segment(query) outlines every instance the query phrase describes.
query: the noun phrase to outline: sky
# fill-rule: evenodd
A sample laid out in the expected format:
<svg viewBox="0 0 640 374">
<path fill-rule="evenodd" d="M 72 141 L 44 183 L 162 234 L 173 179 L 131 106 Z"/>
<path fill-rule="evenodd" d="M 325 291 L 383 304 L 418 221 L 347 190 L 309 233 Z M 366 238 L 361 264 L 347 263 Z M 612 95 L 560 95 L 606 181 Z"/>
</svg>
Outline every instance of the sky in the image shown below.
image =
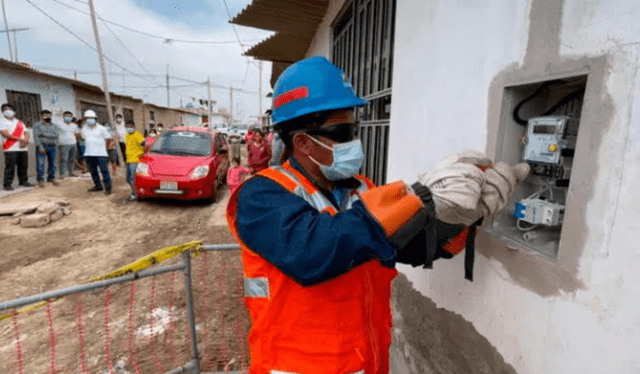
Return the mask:
<svg viewBox="0 0 640 374">
<path fill-rule="evenodd" d="M 259 114 L 259 76 L 258 61 L 242 55 L 242 51 L 270 36 L 272 32 L 235 25 L 235 29 L 228 21 L 250 4 L 251 0 L 226 0 L 229 11 L 225 8 L 225 0 L 94 0 L 98 23 L 99 33 L 105 57 L 112 61 L 106 61 L 106 68 L 109 73 L 109 88 L 111 92 L 142 98 L 146 102 L 167 106 L 166 73 L 169 72 L 170 106 L 175 107 L 207 98 L 206 82 L 209 77 L 212 86 L 211 95 L 220 107 L 228 108 L 230 99 L 230 87 L 233 87 L 234 117 L 246 121 Z M 96 45 L 86 0 L 14 0 L 5 2 L 8 28 L 29 28 L 17 33 L 18 59 L 39 70 L 52 74 L 77 79 L 102 87 L 98 55 L 92 48 Z M 271 67 L 269 62 L 264 62 L 262 72 L 262 112 L 270 107 L 271 100 L 265 97 L 271 90 L 269 83 Z M 11 59 L 6 34 L 0 34 L 0 58 Z"/>
</svg>

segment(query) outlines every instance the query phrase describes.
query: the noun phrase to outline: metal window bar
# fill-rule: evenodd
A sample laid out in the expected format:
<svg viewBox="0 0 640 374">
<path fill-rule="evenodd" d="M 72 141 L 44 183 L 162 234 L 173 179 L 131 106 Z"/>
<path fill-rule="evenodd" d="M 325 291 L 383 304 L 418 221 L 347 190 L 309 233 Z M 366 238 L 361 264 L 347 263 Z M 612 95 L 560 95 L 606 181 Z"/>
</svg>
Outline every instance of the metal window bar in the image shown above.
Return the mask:
<svg viewBox="0 0 640 374">
<path fill-rule="evenodd" d="M 343 13 L 337 17 L 333 24 L 332 57 L 335 64 L 343 70 L 352 83 L 359 95 L 369 100 L 371 105 L 358 111 L 358 118 L 361 122 L 360 136 L 366 156 L 361 172 L 369 177 L 378 185 L 385 183 L 388 157 L 388 145 L 390 126 L 390 112 L 393 56 L 393 43 L 395 20 L 395 0 L 353 0 Z"/>
<path fill-rule="evenodd" d="M 188 363 L 181 367 L 173 369 L 164 374 L 171 374 L 186 373 L 201 374 L 199 360 L 200 358 L 197 344 L 196 325 L 193 300 L 193 295 L 191 283 L 192 278 L 191 265 L 191 254 L 193 250 L 182 252 L 182 261 L 177 264 L 143 270 L 138 272 L 126 274 L 119 277 L 64 288 L 2 302 L 0 302 L 0 312 L 15 309 L 43 301 L 51 300 L 68 295 L 87 292 L 98 289 L 104 288 L 170 272 L 179 271 L 183 271 L 184 275 L 188 322 L 191 341 L 191 359 Z M 201 250 L 212 251 L 230 251 L 240 249 L 239 244 L 233 244 L 211 245 L 203 245 Z M 203 373 L 202 374 L 243 373 L 240 371 L 225 371 L 227 372 Z"/>
</svg>

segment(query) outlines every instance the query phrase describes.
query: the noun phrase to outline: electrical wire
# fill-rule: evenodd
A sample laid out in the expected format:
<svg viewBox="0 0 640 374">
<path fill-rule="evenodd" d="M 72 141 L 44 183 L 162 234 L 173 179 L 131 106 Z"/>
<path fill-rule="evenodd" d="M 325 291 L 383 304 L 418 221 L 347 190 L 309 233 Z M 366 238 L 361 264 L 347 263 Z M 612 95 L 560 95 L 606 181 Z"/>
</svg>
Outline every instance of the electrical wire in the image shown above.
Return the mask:
<svg viewBox="0 0 640 374">
<path fill-rule="evenodd" d="M 133 58 L 138 64 L 147 74 L 152 75 L 149 71 L 137 58 L 124 43 L 112 30 L 105 21 L 101 19 L 102 22 L 107 29 L 122 46 Z M 159 85 L 161 85 L 160 83 L 156 81 Z"/>
<path fill-rule="evenodd" d="M 87 42 L 71 30 L 58 21 L 41 8 L 39 7 L 30 0 L 26 0 L 26 1 L 44 15 L 73 36 L 87 46 L 93 50 L 97 52 L 97 49 L 92 45 Z M 152 83 L 156 84 L 157 83 L 143 76 L 130 71 L 123 66 L 114 61 L 104 54 L 103 55 L 104 58 L 123 70 L 125 71 L 129 71 L 129 73 L 137 77 Z"/>
<path fill-rule="evenodd" d="M 239 41 L 234 40 L 228 41 L 223 41 L 191 40 L 174 38 L 153 34 L 126 26 L 97 16 L 96 17 L 102 21 L 121 28 L 131 32 L 135 33 L 149 37 L 163 40 L 163 42 L 168 43 L 178 42 L 179 43 L 202 44 L 233 44 Z M 83 14 L 90 16 L 90 14 L 71 5 L 65 3 L 59 0 L 53 0 L 53 1 Z M 246 42 L 258 41 L 262 38 L 258 38 L 254 39 L 250 39 L 244 41 Z M 85 4 L 89 3 L 81 1 L 75 0 L 74 1 Z"/>
<path fill-rule="evenodd" d="M 235 24 L 231 23 L 232 27 L 233 30 L 236 37 L 236 39 L 242 51 L 242 52 L 244 56 L 245 52 L 243 44 L 241 42 L 239 35 L 235 26 Z M 226 0 L 223 0 L 224 5 L 230 20 L 232 19 L 232 17 Z"/>
</svg>

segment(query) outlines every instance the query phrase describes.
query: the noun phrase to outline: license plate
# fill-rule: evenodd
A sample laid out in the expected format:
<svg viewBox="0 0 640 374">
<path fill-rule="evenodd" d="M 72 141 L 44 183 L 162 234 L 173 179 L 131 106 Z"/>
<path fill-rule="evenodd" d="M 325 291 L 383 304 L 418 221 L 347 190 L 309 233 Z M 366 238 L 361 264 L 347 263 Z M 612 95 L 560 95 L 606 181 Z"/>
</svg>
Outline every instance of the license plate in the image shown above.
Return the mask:
<svg viewBox="0 0 640 374">
<path fill-rule="evenodd" d="M 160 184 L 160 188 L 161 190 L 176 191 L 178 186 L 176 181 L 161 181 Z"/>
</svg>

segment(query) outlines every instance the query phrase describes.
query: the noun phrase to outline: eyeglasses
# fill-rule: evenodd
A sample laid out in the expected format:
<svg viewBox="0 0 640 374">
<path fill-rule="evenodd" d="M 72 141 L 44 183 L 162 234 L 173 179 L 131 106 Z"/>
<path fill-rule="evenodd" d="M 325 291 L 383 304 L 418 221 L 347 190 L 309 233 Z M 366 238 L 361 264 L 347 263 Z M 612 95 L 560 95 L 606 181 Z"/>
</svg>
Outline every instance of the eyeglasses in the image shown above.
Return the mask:
<svg viewBox="0 0 640 374">
<path fill-rule="evenodd" d="M 357 135 L 358 123 L 345 123 L 329 127 L 315 130 L 307 131 L 306 134 L 314 136 L 322 136 L 339 143 L 346 142 L 353 140 Z"/>
</svg>

